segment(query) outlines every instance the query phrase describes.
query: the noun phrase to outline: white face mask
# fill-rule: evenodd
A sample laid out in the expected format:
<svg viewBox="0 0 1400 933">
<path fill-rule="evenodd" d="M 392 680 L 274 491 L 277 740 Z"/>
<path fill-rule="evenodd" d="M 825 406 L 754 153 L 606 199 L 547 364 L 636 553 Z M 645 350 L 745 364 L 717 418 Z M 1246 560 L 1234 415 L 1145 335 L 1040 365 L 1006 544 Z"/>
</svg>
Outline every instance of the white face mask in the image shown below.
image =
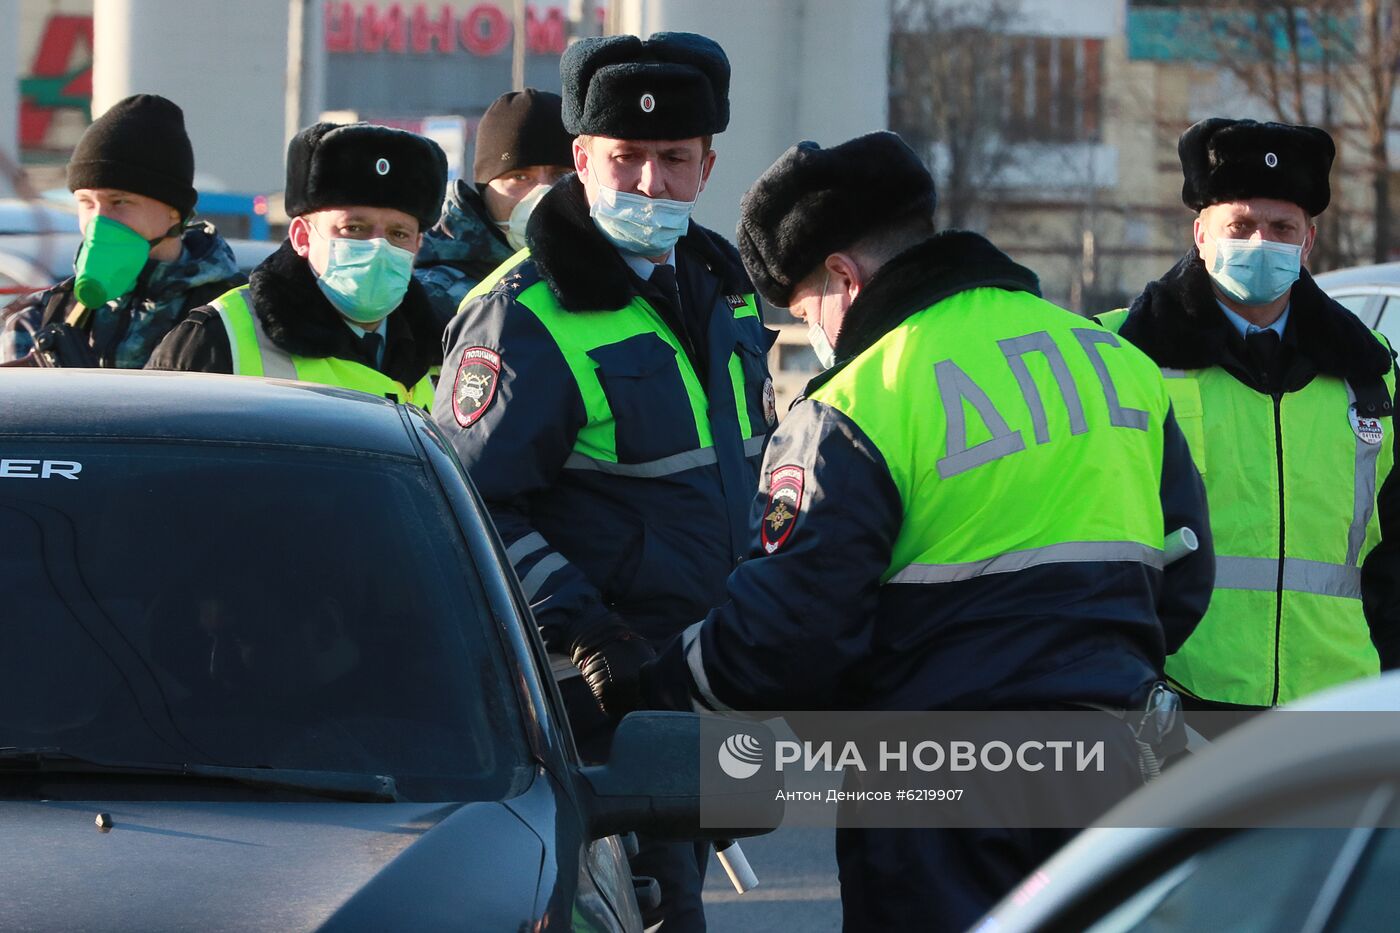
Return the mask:
<svg viewBox="0 0 1400 933">
<path fill-rule="evenodd" d="M 687 230 L 696 199 L 681 201 L 647 197 L 643 195 L 615 190 L 599 183 L 597 196 L 591 206 L 590 214 L 600 232 L 620 251 L 634 255 L 651 257 L 667 254 Z"/>
<path fill-rule="evenodd" d="M 550 190 L 548 185 L 539 185 L 514 205 L 508 219 L 497 224 L 505 233 L 508 244 L 517 251 L 527 247 L 525 236 L 527 222 L 533 211 L 545 194 Z"/>
<path fill-rule="evenodd" d="M 1302 246 L 1266 240 L 1251 240 L 1220 238 L 1207 234 L 1215 244 L 1215 253 L 1208 272 L 1219 288 L 1240 303 L 1247 305 L 1264 305 L 1276 300 L 1291 288 L 1300 276 Z"/>
<path fill-rule="evenodd" d="M 829 369 L 835 364 L 836 358 L 835 349 L 821 322 L 823 316 L 824 304 L 830 274 L 828 270 L 824 280 L 815 318 L 808 324 L 808 339 L 823 369 Z"/>
</svg>

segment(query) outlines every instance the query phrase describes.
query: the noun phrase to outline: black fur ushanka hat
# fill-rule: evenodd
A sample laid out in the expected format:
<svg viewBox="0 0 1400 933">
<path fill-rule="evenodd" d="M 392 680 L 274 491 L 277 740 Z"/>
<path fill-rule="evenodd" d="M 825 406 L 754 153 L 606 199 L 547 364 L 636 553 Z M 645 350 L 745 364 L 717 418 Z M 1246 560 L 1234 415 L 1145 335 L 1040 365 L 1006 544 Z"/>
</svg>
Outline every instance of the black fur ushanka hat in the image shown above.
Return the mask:
<svg viewBox="0 0 1400 933">
<path fill-rule="evenodd" d="M 790 148 L 759 178 L 742 199 L 737 244 L 745 267 L 763 299 L 778 307 L 788 307 L 793 289 L 827 257 L 889 224 L 920 213 L 931 218 L 936 205 L 935 181 L 913 150 L 894 132 L 875 132 L 827 149 L 807 140 Z"/>
<path fill-rule="evenodd" d="M 1336 152 L 1331 135 L 1316 127 L 1208 117 L 1185 130 L 1177 144 L 1184 177 L 1182 198 L 1187 207 L 1198 211 L 1215 203 L 1262 198 L 1280 199 L 1300 205 L 1311 217 L 1320 214 L 1330 202 L 1329 172 Z"/>
<path fill-rule="evenodd" d="M 658 33 L 646 40 L 630 35 L 580 39 L 566 49 L 560 63 L 563 102 L 562 115 L 565 128 L 573 135 L 597 135 L 616 139 L 679 140 L 721 133 L 729 123 L 730 64 L 721 47 L 711 39 L 694 33 Z"/>
<path fill-rule="evenodd" d="M 365 207 L 388 207 L 416 217 L 422 231 L 432 226 L 439 217 L 446 190 L 447 164 L 444 152 L 435 142 L 411 132 L 363 122 L 343 125 L 322 122 L 300 131 L 289 144 L 286 171 L 285 209 L 290 218 L 326 208 Z"/>
</svg>

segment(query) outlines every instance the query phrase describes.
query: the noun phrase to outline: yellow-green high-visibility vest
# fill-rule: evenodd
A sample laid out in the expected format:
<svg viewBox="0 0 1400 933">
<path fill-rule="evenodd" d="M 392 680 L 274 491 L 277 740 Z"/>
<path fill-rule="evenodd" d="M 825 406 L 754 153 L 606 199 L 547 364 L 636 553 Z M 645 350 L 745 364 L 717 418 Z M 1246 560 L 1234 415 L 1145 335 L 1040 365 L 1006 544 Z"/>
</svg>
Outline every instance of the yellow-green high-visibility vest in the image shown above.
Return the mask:
<svg viewBox="0 0 1400 933">
<path fill-rule="evenodd" d="M 659 313 L 639 295 L 623 308 L 602 313 L 576 313 L 562 308 L 544 280 L 526 287 L 515 300 L 534 314 L 549 332 L 574 376 L 586 412 L 586 422 L 580 429 L 564 468 L 599 471 L 613 475 L 655 478 L 718 462 L 710 419 L 710 401 L 690 359 Z M 615 417 L 598 374 L 599 365 L 591 352 L 642 334 L 655 334 L 673 351 L 693 416 L 699 447 L 641 463 L 619 463 Z M 760 454 L 769 427 L 750 418 L 743 363 L 736 351 L 731 351 L 727 365 L 745 457 Z M 735 320 L 758 316 L 753 294 L 745 294 L 732 310 Z"/>
<path fill-rule="evenodd" d="M 1167 659 L 1167 674 L 1179 687 L 1204 700 L 1251 706 L 1282 704 L 1319 689 L 1379 672 L 1379 661 L 1361 605 L 1360 565 L 1380 540 L 1377 498 L 1380 483 L 1392 468 L 1392 445 L 1379 421 L 1363 430 L 1354 417 L 1355 389 L 1344 379 L 1319 375 L 1302 389 L 1274 397 L 1245 385 L 1220 366 L 1192 370 L 1162 369 L 1178 421 L 1206 486 L 1217 564 L 1215 588 L 1208 612 L 1180 650 Z M 1117 332 L 1128 314 L 1122 309 L 1099 316 L 1104 324 Z M 1395 385 L 1392 372 L 1384 380 L 1386 392 L 1393 398 Z"/>
<path fill-rule="evenodd" d="M 426 410 L 430 409 L 434 393 L 432 381 L 427 374 L 411 389 L 370 367 L 354 361 L 333 357 L 310 357 L 287 353 L 270 340 L 247 300 L 249 286 L 245 285 L 224 294 L 210 304 L 223 321 L 229 340 L 234 374 L 306 381 L 358 390 L 400 402 L 410 402 Z"/>
<path fill-rule="evenodd" d="M 909 317 L 814 390 L 809 398 L 836 408 L 857 424 L 880 450 L 903 501 L 904 520 L 882 582 L 889 584 L 941 584 L 1062 562 L 1132 561 L 1162 567 L 1164 535 L 1160 490 L 1167 395 L 1157 368 L 1140 351 L 1098 326 L 1028 293 L 979 288 L 961 292 Z"/>
</svg>

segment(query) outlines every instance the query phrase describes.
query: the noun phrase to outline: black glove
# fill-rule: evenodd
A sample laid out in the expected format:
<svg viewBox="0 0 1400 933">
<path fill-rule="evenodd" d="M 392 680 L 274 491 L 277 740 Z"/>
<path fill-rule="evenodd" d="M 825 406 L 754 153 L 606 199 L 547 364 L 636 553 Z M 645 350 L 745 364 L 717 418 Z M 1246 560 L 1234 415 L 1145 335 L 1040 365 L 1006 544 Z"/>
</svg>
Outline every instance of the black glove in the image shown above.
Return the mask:
<svg viewBox="0 0 1400 933">
<path fill-rule="evenodd" d="M 87 333 L 67 323 L 55 323 L 46 326 L 36 332 L 33 337 L 35 358 L 41 367 L 86 368 L 95 368 L 99 366 L 99 361 L 91 346 Z"/>
<path fill-rule="evenodd" d="M 640 707 L 639 672 L 643 664 L 654 657 L 655 653 L 645 639 L 634 633 L 615 615 L 582 631 L 574 640 L 571 647 L 571 659 L 579 669 L 603 712 L 615 720 Z"/>
</svg>

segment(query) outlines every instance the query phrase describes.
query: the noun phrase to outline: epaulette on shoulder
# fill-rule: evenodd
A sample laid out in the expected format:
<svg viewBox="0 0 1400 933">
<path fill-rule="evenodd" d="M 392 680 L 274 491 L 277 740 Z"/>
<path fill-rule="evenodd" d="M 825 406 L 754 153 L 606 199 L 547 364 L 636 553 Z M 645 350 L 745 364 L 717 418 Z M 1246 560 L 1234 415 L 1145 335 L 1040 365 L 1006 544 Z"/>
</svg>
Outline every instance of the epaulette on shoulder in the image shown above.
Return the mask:
<svg viewBox="0 0 1400 933">
<path fill-rule="evenodd" d="M 517 298 L 522 291 L 539 281 L 541 277 L 534 262 L 528 260 L 514 266 L 496 280 L 490 289 L 491 292 L 505 294 L 513 299 Z"/>
<path fill-rule="evenodd" d="M 502 291 L 515 294 L 522 290 L 525 276 L 519 271 L 514 271 L 499 279 L 493 288 L 493 291 Z"/>
</svg>

